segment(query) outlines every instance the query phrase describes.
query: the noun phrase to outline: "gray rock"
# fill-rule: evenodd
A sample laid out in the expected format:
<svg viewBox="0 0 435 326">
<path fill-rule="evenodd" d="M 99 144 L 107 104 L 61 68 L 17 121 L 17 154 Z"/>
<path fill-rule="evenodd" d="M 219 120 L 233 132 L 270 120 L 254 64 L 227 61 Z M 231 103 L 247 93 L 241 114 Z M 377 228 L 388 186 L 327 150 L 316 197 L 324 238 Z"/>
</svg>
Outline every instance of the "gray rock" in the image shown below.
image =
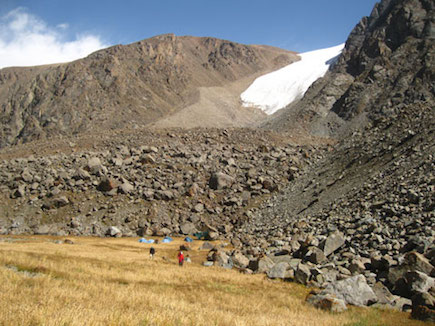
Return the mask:
<svg viewBox="0 0 435 326">
<path fill-rule="evenodd" d="M 122 236 L 122 232 L 116 227 L 114 226 L 110 226 L 112 227 L 109 227 L 106 233 L 108 235 L 112 237 L 120 237 Z"/>
<path fill-rule="evenodd" d="M 289 273 L 288 272 L 289 267 L 288 263 L 284 262 L 283 262 L 275 264 L 267 273 L 266 273 L 269 278 L 274 279 L 285 279 L 290 278 L 291 274 Z"/>
<path fill-rule="evenodd" d="M 93 174 L 98 175 L 102 173 L 106 173 L 107 171 L 107 170 L 101 162 L 99 158 L 97 157 L 93 157 L 88 160 L 87 167 L 86 167 L 89 172 L 89 173 Z"/>
<path fill-rule="evenodd" d="M 264 273 L 271 269 L 274 265 L 274 263 L 268 256 L 264 256 L 260 258 L 259 258 L 256 260 L 251 260 L 249 264 L 249 269 L 257 273 Z"/>
<path fill-rule="evenodd" d="M 308 247 L 308 251 L 305 256 L 305 259 L 315 264 L 321 264 L 327 260 L 327 258 L 323 251 L 316 247 L 310 246 L 312 247 Z"/>
<path fill-rule="evenodd" d="M 340 313 L 346 311 L 347 309 L 346 303 L 341 299 L 338 298 L 334 295 L 330 293 L 320 293 L 312 292 L 307 296 L 306 301 L 308 303 L 319 309 L 335 313 Z"/>
<path fill-rule="evenodd" d="M 216 264 L 214 265 L 224 267 L 229 264 L 229 256 L 222 250 L 216 250 L 218 251 L 213 251 L 212 257 L 212 261 Z"/>
<path fill-rule="evenodd" d="M 344 235 L 341 232 L 337 231 L 330 234 L 321 245 L 321 249 L 322 248 L 325 255 L 325 256 L 329 256 L 330 254 L 334 252 L 342 246 L 344 245 L 345 241 Z"/>
<path fill-rule="evenodd" d="M 236 267 L 243 268 L 247 268 L 250 262 L 248 258 L 239 252 L 236 252 L 232 257 L 233 262 Z"/>
<path fill-rule="evenodd" d="M 435 279 L 421 272 L 415 271 L 410 271 L 412 272 L 408 272 L 404 275 L 409 291 L 412 293 L 421 292 L 423 293 L 428 291 L 432 288 L 435 287 Z"/>
<path fill-rule="evenodd" d="M 325 290 L 330 293 L 335 294 L 339 299 L 343 299 L 347 303 L 352 305 L 361 306 L 365 306 L 371 302 L 376 302 L 377 298 L 374 292 L 367 283 L 366 279 L 362 274 L 351 277 L 329 284 Z"/>
<path fill-rule="evenodd" d="M 133 192 L 134 190 L 134 186 L 130 183 L 128 181 L 124 181 L 120 186 L 119 184 L 118 191 L 124 194 L 128 194 Z"/>
<path fill-rule="evenodd" d="M 192 235 L 197 232 L 196 226 L 193 223 L 189 222 L 185 222 L 180 225 L 180 230 L 182 234 L 187 235 Z"/>
<path fill-rule="evenodd" d="M 209 180 L 209 187 L 214 190 L 219 190 L 227 188 L 231 186 L 234 182 L 234 178 L 226 174 L 219 172 L 212 174 Z"/>
<path fill-rule="evenodd" d="M 204 261 L 203 264 L 203 266 L 208 267 L 210 267 L 214 265 L 213 261 Z"/>
<path fill-rule="evenodd" d="M 295 272 L 295 281 L 301 284 L 307 284 L 311 276 L 311 272 L 309 267 L 307 265 L 300 263 L 298 266 L 298 267 Z"/>
<path fill-rule="evenodd" d="M 199 249 L 202 250 L 210 250 L 214 249 L 215 246 L 209 242 L 204 242 Z"/>
</svg>

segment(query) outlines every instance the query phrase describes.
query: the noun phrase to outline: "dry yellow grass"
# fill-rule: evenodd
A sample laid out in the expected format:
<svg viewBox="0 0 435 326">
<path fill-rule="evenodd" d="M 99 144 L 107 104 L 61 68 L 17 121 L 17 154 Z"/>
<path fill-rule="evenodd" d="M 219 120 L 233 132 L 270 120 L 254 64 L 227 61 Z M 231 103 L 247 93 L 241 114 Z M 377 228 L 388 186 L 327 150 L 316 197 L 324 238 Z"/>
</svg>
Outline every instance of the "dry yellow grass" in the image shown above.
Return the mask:
<svg viewBox="0 0 435 326">
<path fill-rule="evenodd" d="M 86 238 L 71 238 L 75 244 L 56 244 L 53 237 L 0 237 L 0 325 L 241 325 L 395 325 L 425 325 L 409 319 L 409 314 L 381 310 L 354 308 L 343 314 L 332 314 L 315 309 L 303 302 L 308 290 L 297 284 L 269 281 L 262 275 L 246 275 L 217 268 L 205 268 L 200 265 L 207 252 L 198 250 L 199 242 L 193 243 L 193 250 L 189 252 L 193 262 L 180 268 L 176 262 L 177 250 L 182 241 L 178 239 L 172 243 L 155 245 L 157 252 L 154 260 L 149 259 L 148 250 L 150 245 L 143 244 L 132 238 L 114 239 Z"/>
</svg>

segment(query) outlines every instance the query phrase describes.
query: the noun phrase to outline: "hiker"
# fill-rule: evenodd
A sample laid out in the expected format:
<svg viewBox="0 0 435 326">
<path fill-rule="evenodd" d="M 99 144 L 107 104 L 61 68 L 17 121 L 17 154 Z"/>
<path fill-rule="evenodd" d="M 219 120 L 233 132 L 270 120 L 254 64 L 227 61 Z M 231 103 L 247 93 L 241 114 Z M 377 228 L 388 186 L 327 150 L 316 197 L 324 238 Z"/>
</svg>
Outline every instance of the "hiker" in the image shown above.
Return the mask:
<svg viewBox="0 0 435 326">
<path fill-rule="evenodd" d="M 183 266 L 184 260 L 184 256 L 182 251 L 180 251 L 178 255 L 178 258 L 179 266 Z"/>
<path fill-rule="evenodd" d="M 155 252 L 155 248 L 153 247 L 151 247 L 149 252 L 150 254 L 150 259 L 153 259 Z"/>
<path fill-rule="evenodd" d="M 185 258 L 185 262 L 187 263 L 191 263 L 191 259 L 188 253 Z"/>
</svg>

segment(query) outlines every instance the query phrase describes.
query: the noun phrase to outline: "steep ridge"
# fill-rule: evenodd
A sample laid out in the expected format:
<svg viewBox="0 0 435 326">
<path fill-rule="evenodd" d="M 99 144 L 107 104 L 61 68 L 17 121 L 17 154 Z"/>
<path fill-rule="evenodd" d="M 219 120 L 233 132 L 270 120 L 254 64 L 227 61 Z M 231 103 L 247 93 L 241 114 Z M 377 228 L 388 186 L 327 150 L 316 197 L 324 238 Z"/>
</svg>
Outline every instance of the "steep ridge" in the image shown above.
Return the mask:
<svg viewBox="0 0 435 326">
<path fill-rule="evenodd" d="M 178 37 L 171 34 L 158 36 L 125 46 L 119 45 L 93 53 L 87 58 L 64 64 L 27 68 L 8 68 L 0 70 L 0 100 L 1 110 L 0 147 L 30 140 L 99 131 L 105 131 L 122 128 L 134 128 L 153 122 L 197 101 L 199 97 L 199 87 L 223 87 L 242 78 L 255 77 L 260 73 L 264 73 L 281 67 L 298 59 L 297 55 L 291 52 L 267 46 L 249 46 L 212 38 Z"/>
<path fill-rule="evenodd" d="M 264 126 L 278 130 L 301 131 L 335 137 L 337 144 L 315 159 L 292 184 L 269 200 L 253 213 L 243 227 L 245 235 L 240 237 L 253 248 L 259 248 L 266 241 L 276 247 L 266 250 L 271 258 L 284 252 L 305 266 L 295 268 L 295 278 L 304 283 L 311 281 L 326 287 L 326 292 L 352 275 L 367 283 L 375 290 L 384 289 L 382 303 L 401 309 L 412 308 L 413 318 L 435 321 L 435 290 L 433 286 L 435 242 L 435 159 L 435 102 L 434 97 L 435 63 L 435 14 L 433 1 L 419 0 L 385 0 L 375 6 L 370 17 L 362 19 L 350 35 L 343 53 L 338 62 L 325 77 L 312 86 L 301 101 L 274 117 Z M 326 238 L 337 242 L 333 255 L 324 249 Z M 415 288 L 418 277 L 429 279 L 427 288 Z M 419 268 L 422 261 L 428 269 Z"/>
<path fill-rule="evenodd" d="M 342 54 L 337 62 L 324 77 L 314 83 L 300 102 L 278 114 L 276 118 L 266 123 L 264 127 L 276 130 L 285 130 L 301 128 L 313 134 L 335 137 L 346 131 L 348 127 L 362 125 L 365 121 L 376 120 L 376 116 L 389 116 L 398 105 L 409 105 L 417 102 L 433 104 L 434 56 L 434 17 L 433 2 L 426 0 L 390 0 L 377 3 L 370 16 L 362 19 L 350 34 Z"/>
</svg>

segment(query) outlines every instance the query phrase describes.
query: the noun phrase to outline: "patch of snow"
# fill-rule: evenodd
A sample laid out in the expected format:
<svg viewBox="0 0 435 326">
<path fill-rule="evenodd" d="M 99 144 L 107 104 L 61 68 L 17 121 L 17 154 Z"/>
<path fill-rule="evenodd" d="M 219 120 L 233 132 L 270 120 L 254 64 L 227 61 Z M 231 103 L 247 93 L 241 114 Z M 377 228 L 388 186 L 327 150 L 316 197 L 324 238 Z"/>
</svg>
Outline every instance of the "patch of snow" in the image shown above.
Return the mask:
<svg viewBox="0 0 435 326">
<path fill-rule="evenodd" d="M 244 107 L 258 107 L 268 114 L 272 114 L 296 100 L 302 97 L 310 86 L 319 78 L 324 76 L 329 67 L 340 54 L 344 47 L 344 44 L 333 47 L 299 54 L 301 60 L 291 64 L 274 72 L 264 75 L 256 79 L 249 87 L 246 91 L 241 94 L 241 99 Z"/>
</svg>

